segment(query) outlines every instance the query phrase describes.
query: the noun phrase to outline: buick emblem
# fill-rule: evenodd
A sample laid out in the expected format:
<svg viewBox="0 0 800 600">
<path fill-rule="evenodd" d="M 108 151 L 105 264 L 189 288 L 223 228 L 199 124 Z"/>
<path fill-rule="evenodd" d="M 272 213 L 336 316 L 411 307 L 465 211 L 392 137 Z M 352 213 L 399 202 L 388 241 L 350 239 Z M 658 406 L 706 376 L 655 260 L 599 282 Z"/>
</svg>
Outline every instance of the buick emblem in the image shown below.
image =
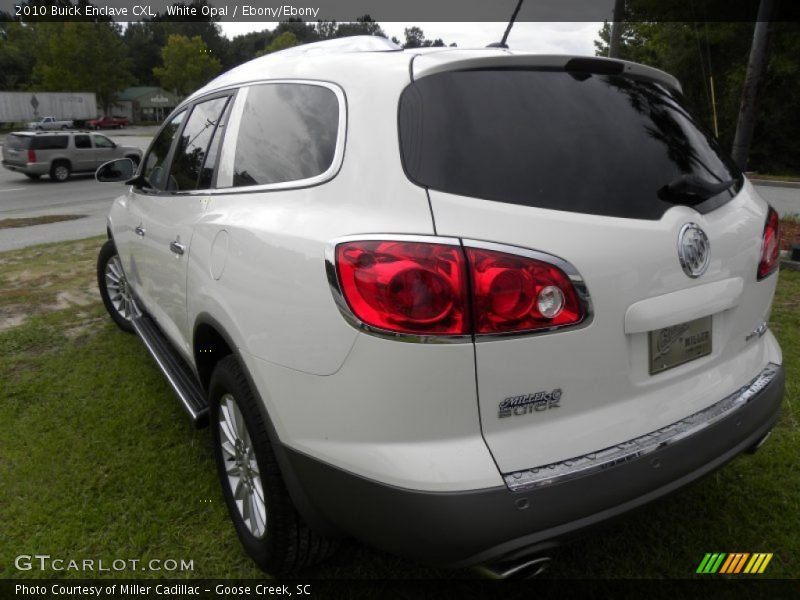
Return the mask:
<svg viewBox="0 0 800 600">
<path fill-rule="evenodd" d="M 678 255 L 680 263 L 686 275 L 692 278 L 700 277 L 706 270 L 708 266 L 710 255 L 710 243 L 704 231 L 695 223 L 687 223 L 681 229 L 678 238 Z"/>
</svg>

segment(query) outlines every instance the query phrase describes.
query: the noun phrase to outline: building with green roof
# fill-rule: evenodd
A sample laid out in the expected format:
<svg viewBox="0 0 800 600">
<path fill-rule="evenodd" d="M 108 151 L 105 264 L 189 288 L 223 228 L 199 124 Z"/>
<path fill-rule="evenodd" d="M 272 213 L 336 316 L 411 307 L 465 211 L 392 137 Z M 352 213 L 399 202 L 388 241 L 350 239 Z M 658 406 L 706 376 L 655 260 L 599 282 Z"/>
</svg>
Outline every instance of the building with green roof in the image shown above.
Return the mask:
<svg viewBox="0 0 800 600">
<path fill-rule="evenodd" d="M 181 101 L 181 97 L 160 87 L 142 86 L 134 86 L 126 89 L 120 93 L 115 104 L 114 113 L 128 117 L 132 123 L 151 122 L 161 122 L 175 107 Z"/>
</svg>

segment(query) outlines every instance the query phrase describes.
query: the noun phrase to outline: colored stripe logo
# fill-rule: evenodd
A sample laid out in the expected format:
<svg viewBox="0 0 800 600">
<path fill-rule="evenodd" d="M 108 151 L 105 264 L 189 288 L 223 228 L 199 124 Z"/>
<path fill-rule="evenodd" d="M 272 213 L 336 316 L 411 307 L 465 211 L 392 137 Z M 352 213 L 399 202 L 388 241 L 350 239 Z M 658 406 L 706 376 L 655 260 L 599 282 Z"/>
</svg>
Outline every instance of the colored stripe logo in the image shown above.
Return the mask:
<svg viewBox="0 0 800 600">
<path fill-rule="evenodd" d="M 773 553 L 706 553 L 696 571 L 699 574 L 763 574 L 767 566 L 773 557 Z"/>
</svg>

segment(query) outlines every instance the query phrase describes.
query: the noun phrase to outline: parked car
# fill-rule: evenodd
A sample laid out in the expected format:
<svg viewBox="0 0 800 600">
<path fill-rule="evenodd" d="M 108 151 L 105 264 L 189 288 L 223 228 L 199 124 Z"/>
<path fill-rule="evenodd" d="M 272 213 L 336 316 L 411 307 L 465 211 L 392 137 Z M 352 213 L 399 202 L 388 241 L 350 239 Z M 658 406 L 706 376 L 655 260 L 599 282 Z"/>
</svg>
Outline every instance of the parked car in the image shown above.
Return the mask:
<svg viewBox="0 0 800 600">
<path fill-rule="evenodd" d="M 42 132 L 14 132 L 7 135 L 3 146 L 2 165 L 7 169 L 24 174 L 32 180 L 48 173 L 51 179 L 60 182 L 68 180 L 72 173 L 93 172 L 102 164 L 116 158 L 125 157 L 137 165 L 141 158 L 141 150 L 135 147 L 118 145 L 106 136 L 88 132 L 67 131 L 58 133 Z"/>
<path fill-rule="evenodd" d="M 27 123 L 27 128 L 31 130 L 65 130 L 73 128 L 73 120 L 58 120 L 52 116 L 47 116 L 35 121 Z"/>
<path fill-rule="evenodd" d="M 457 566 L 522 562 L 585 529 L 670 493 L 763 443 L 776 421 L 784 387 L 781 349 L 767 326 L 778 270 L 778 217 L 684 105 L 677 79 L 652 67 L 601 58 L 538 55 L 510 50 L 403 50 L 375 37 L 307 45 L 256 59 L 220 76 L 178 105 L 157 134 L 138 169 L 123 159 L 100 168 L 97 178 L 129 184 L 110 209 L 107 240 L 98 257 L 98 284 L 108 313 L 123 330 L 137 332 L 196 424 L 211 423 L 217 467 L 228 509 L 243 546 L 260 567 L 273 572 L 294 571 L 329 554 L 337 536 L 351 536 L 378 548 L 425 562 Z"/>
<path fill-rule="evenodd" d="M 88 127 L 97 130 L 104 128 L 123 128 L 129 126 L 129 121 L 127 117 L 105 116 L 90 120 L 87 123 Z"/>
</svg>

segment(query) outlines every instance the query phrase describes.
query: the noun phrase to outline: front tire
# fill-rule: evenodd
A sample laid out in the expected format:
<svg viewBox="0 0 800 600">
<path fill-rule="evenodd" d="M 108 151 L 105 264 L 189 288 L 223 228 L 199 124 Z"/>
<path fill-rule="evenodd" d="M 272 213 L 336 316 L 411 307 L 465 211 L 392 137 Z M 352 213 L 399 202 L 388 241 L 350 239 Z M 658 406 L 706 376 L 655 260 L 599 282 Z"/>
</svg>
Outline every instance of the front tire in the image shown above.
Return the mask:
<svg viewBox="0 0 800 600">
<path fill-rule="evenodd" d="M 238 536 L 246 552 L 262 570 L 275 574 L 293 573 L 308 567 L 328 557 L 335 549 L 334 542 L 318 535 L 307 526 L 295 509 L 282 478 L 270 441 L 266 424 L 247 380 L 235 356 L 230 355 L 220 361 L 213 372 L 209 388 L 211 418 L 216 464 L 226 503 Z"/>
<path fill-rule="evenodd" d="M 108 239 L 102 246 L 98 256 L 97 267 L 97 281 L 103 303 L 111 318 L 121 330 L 130 333 L 134 332 L 131 320 L 138 314 L 129 285 L 122 269 L 122 265 L 113 241 Z"/>
</svg>

